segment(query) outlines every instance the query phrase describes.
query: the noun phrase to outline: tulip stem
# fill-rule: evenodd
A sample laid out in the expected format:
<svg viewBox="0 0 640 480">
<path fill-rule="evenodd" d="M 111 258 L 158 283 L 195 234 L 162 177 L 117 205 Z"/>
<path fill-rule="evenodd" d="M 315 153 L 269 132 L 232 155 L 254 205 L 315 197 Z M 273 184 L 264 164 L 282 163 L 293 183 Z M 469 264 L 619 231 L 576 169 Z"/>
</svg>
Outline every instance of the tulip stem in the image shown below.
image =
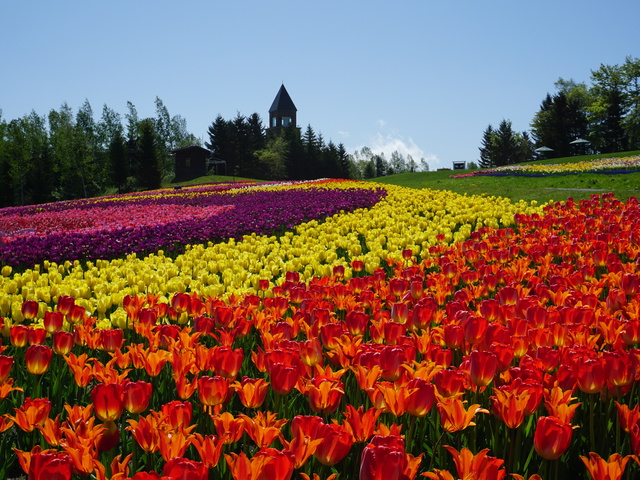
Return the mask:
<svg viewBox="0 0 640 480">
<path fill-rule="evenodd" d="M 589 395 L 588 394 L 589 410 L 589 415 L 590 439 L 591 451 L 596 452 L 595 428 L 594 402 L 593 394 Z"/>
<path fill-rule="evenodd" d="M 432 452 L 431 459 L 427 471 L 431 471 L 434 463 L 434 459 L 435 459 L 437 454 L 439 456 L 438 452 L 439 446 L 443 439 L 446 432 L 447 431 L 443 429 L 443 430 L 440 436 L 437 441 L 434 445 Z"/>
</svg>

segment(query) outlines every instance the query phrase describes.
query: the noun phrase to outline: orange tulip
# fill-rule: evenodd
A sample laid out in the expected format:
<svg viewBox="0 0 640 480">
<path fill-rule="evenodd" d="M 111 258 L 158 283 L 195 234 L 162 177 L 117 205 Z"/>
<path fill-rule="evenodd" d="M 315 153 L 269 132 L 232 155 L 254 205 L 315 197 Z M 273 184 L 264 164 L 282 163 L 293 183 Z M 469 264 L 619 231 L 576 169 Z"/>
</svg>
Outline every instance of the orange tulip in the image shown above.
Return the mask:
<svg viewBox="0 0 640 480">
<path fill-rule="evenodd" d="M 47 417 L 48 417 L 52 406 L 50 401 L 45 398 L 37 398 L 33 399 L 26 397 L 21 408 L 14 408 L 15 412 L 15 416 L 7 416 L 20 428 L 26 432 L 30 432 L 34 430 L 37 425 L 43 426 Z"/>
<path fill-rule="evenodd" d="M 325 414 L 330 414 L 336 411 L 344 394 L 344 384 L 339 380 L 322 375 L 318 375 L 309 381 L 304 388 L 303 393 L 308 397 L 310 408 L 315 412 Z"/>
<path fill-rule="evenodd" d="M 287 423 L 288 419 L 281 419 L 277 420 L 277 413 L 258 411 L 253 418 L 247 416 L 243 414 L 238 415 L 244 422 L 244 429 L 254 442 L 260 448 L 266 448 L 270 446 L 276 438 L 282 438 L 281 427 Z"/>
<path fill-rule="evenodd" d="M 195 424 L 190 427 L 182 427 L 178 430 L 173 430 L 166 428 L 160 428 L 158 432 L 158 438 L 159 450 L 164 460 L 168 462 L 172 459 L 183 457 L 188 447 L 190 446 L 193 435 L 191 431 L 195 428 Z"/>
<path fill-rule="evenodd" d="M 88 359 L 88 355 L 84 353 L 77 357 L 72 352 L 69 355 L 64 357 L 66 362 L 74 377 L 75 382 L 78 386 L 83 388 L 86 387 L 93 378 L 93 369 L 88 362 L 94 359 Z"/>
<path fill-rule="evenodd" d="M 219 438 L 223 439 L 225 444 L 231 444 L 237 442 L 242 436 L 245 430 L 245 423 L 243 419 L 234 417 L 230 412 L 224 412 L 217 415 L 213 415 L 212 418 L 217 433 Z"/>
<path fill-rule="evenodd" d="M 465 409 L 463 401 L 458 398 L 442 398 L 437 404 L 437 408 L 440 415 L 442 425 L 445 430 L 450 433 L 463 430 L 470 426 L 475 426 L 473 419 L 477 413 L 489 413 L 489 411 L 483 408 L 478 404 L 474 404 Z"/>
<path fill-rule="evenodd" d="M 382 412 L 380 409 L 371 408 L 365 411 L 361 405 L 357 410 L 350 404 L 346 404 L 346 412 L 344 412 L 344 420 L 343 424 L 352 436 L 355 442 L 367 442 L 372 436 L 378 419 Z"/>
<path fill-rule="evenodd" d="M 52 447 L 58 447 L 63 436 L 63 432 L 60 430 L 61 426 L 60 419 L 60 415 L 57 415 L 55 420 L 47 417 L 42 425 L 35 425 L 42 434 L 46 442 Z"/>
<path fill-rule="evenodd" d="M 23 391 L 23 389 L 18 387 L 13 387 L 14 382 L 14 378 L 9 378 L 0 384 L 0 400 L 4 400 L 12 391 Z"/>
<path fill-rule="evenodd" d="M 572 391 L 564 391 L 559 387 L 553 387 L 549 392 L 545 392 L 545 407 L 550 415 L 559 419 L 566 424 L 570 424 L 577 408 L 581 405 L 581 403 L 571 404 L 569 403 L 576 398 L 571 396 Z"/>
<path fill-rule="evenodd" d="M 632 427 L 640 423 L 640 404 L 638 404 L 631 410 L 628 405 L 624 404 L 619 404 L 617 401 L 615 402 L 618 414 L 618 422 L 623 430 L 628 433 L 632 431 Z"/>
<path fill-rule="evenodd" d="M 151 453 L 156 452 L 159 448 L 159 434 L 161 419 L 160 413 L 152 412 L 145 417 L 141 416 L 140 415 L 139 420 L 128 419 L 129 426 L 125 429 L 131 432 L 138 445 L 145 451 Z"/>
<path fill-rule="evenodd" d="M 224 443 L 218 436 L 212 435 L 204 436 L 196 432 L 191 440 L 191 443 L 197 451 L 201 460 L 207 467 L 212 468 L 217 466 L 221 456 Z"/>
<path fill-rule="evenodd" d="M 264 402 L 268 393 L 269 383 L 262 379 L 255 379 L 247 377 L 243 377 L 241 382 L 234 382 L 231 386 L 232 389 L 237 392 L 241 402 L 246 408 L 259 408 Z"/>
<path fill-rule="evenodd" d="M 501 387 L 494 390 L 494 395 L 490 397 L 491 402 L 494 414 L 510 428 L 517 428 L 523 423 L 525 415 L 525 411 L 531 396 L 527 391 L 521 391 Z"/>
<path fill-rule="evenodd" d="M 588 460 L 585 456 L 579 456 L 585 465 L 592 480 L 620 480 L 624 472 L 627 462 L 633 457 L 629 455 L 623 457 L 618 453 L 612 454 L 606 461 L 596 453 L 590 451 Z"/>
<path fill-rule="evenodd" d="M 143 359 L 144 363 L 144 367 L 149 376 L 154 377 L 158 376 L 166 363 L 169 359 L 171 354 L 165 350 L 159 350 L 155 351 L 147 351 Z"/>
<path fill-rule="evenodd" d="M 488 456 L 489 449 L 484 449 L 475 455 L 468 448 L 462 448 L 459 452 L 455 449 L 449 446 L 444 446 L 452 455 L 455 463 L 459 478 L 473 478 L 477 480 L 500 480 L 506 478 L 506 472 L 502 467 L 504 460 Z"/>
</svg>

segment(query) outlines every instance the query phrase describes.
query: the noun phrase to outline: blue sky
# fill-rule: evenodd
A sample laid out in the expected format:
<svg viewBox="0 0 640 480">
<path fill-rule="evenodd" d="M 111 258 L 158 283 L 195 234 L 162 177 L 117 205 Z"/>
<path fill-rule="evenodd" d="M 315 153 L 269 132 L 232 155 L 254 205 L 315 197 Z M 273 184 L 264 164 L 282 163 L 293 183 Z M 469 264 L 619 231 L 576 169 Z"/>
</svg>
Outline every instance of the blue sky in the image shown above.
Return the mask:
<svg viewBox="0 0 640 480">
<path fill-rule="evenodd" d="M 490 124 L 497 126 L 503 118 L 511 120 L 516 131 L 525 131 L 547 92 L 554 92 L 554 83 L 559 77 L 589 83 L 591 71 L 602 65 L 623 64 L 626 56 L 640 57 L 637 21 L 640 16 L 640 3 L 636 0 L 576 0 L 398 1 L 211 1 L 115 0 L 107 1 L 55 1 L 4 2 L 0 22 L 1 53 L 0 108 L 6 121 L 35 111 L 42 116 L 66 102 L 75 112 L 87 99 L 98 121 L 104 104 L 124 115 L 127 101 L 134 103 L 141 118 L 155 115 L 154 98 L 160 96 L 170 114 L 185 117 L 189 131 L 206 141 L 206 130 L 219 113 L 225 118 L 256 112 L 268 123 L 268 110 L 282 82 L 298 108 L 298 125 L 304 129 L 309 124 L 327 140 L 343 143 L 350 153 L 364 146 L 389 154 L 394 150 L 427 160 L 431 168 L 450 167 L 452 161 L 477 161 L 482 132 Z"/>
</svg>

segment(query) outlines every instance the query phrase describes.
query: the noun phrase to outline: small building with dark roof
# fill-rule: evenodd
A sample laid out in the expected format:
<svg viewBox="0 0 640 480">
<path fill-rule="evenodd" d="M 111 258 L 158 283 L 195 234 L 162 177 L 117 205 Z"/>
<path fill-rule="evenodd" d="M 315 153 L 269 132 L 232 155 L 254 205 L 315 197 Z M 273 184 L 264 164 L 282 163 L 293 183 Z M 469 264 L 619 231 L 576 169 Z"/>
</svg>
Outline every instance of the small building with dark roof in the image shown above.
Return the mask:
<svg viewBox="0 0 640 480">
<path fill-rule="evenodd" d="M 283 83 L 282 84 L 269 110 L 269 125 L 268 132 L 277 134 L 282 128 L 291 127 L 289 126 L 297 127 L 297 109 L 286 89 Z"/>
<path fill-rule="evenodd" d="M 175 176 L 174 181 L 185 181 L 208 175 L 211 164 L 212 164 L 211 153 L 208 149 L 199 146 L 194 145 L 173 150 L 171 153 L 175 155 Z"/>
</svg>

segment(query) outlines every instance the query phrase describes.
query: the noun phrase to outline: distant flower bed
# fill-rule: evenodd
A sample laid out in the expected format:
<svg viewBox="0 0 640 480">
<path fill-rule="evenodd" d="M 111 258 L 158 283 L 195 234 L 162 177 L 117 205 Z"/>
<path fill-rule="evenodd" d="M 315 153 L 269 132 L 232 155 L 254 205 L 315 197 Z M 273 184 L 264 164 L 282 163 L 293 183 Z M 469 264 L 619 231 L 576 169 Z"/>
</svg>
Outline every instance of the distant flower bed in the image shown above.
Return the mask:
<svg viewBox="0 0 640 480">
<path fill-rule="evenodd" d="M 252 233 L 265 234 L 292 227 L 305 221 L 325 218 L 340 212 L 373 206 L 387 193 L 382 188 L 356 188 L 354 181 L 346 188 L 328 188 L 325 181 L 300 184 L 292 183 L 239 185 L 215 185 L 166 190 L 26 207 L 0 210 L 0 263 L 13 266 L 30 266 L 47 259 L 52 261 L 105 259 L 125 256 L 132 253 L 148 253 L 163 249 L 183 251 L 185 245 L 220 241 Z"/>
<path fill-rule="evenodd" d="M 584 173 L 607 173 L 611 174 L 620 173 L 634 173 L 640 171 L 640 155 L 616 158 L 603 158 L 573 163 L 555 164 L 542 164 L 510 165 L 499 167 L 480 170 L 469 173 L 457 175 L 452 175 L 451 178 L 462 178 L 474 176 L 533 176 L 566 175 Z"/>
</svg>

